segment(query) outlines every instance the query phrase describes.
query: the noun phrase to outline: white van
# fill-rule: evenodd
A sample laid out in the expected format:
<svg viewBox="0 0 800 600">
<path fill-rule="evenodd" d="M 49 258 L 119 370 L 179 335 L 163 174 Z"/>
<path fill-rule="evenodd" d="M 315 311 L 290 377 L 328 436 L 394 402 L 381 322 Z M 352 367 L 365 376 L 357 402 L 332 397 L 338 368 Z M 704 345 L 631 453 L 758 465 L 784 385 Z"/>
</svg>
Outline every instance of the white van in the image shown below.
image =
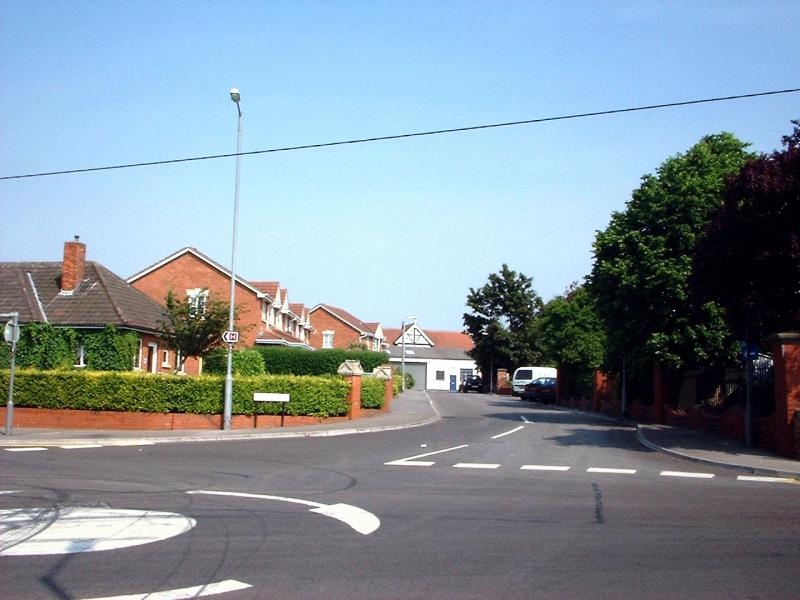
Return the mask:
<svg viewBox="0 0 800 600">
<path fill-rule="evenodd" d="M 514 372 L 512 380 L 512 396 L 519 396 L 524 389 L 525 385 L 541 377 L 557 377 L 557 369 L 552 367 L 543 367 L 526 366 L 517 368 Z"/>
</svg>

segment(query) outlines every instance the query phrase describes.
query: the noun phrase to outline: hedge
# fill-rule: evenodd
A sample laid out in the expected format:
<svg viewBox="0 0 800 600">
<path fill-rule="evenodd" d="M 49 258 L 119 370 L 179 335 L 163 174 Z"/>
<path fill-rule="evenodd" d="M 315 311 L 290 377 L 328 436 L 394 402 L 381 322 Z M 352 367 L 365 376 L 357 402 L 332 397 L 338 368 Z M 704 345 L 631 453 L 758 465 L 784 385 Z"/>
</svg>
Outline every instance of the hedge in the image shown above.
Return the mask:
<svg viewBox="0 0 800 600">
<path fill-rule="evenodd" d="M 366 373 L 372 372 L 375 367 L 389 363 L 389 355 L 384 352 L 376 352 L 361 350 L 324 349 L 315 351 L 299 348 L 275 347 L 266 346 L 256 348 L 263 358 L 266 372 L 272 374 L 317 375 L 335 375 L 338 368 L 345 360 L 358 360 Z"/>
<path fill-rule="evenodd" d="M 223 411 L 224 377 L 214 376 L 188 377 L 176 375 L 159 375 L 118 372 L 45 371 L 20 369 L 15 372 L 14 399 L 15 406 L 24 407 L 167 413 L 219 414 Z M 346 399 L 351 383 L 339 377 L 279 376 L 262 375 L 235 378 L 233 390 L 232 413 L 245 415 L 262 414 L 279 414 L 282 407 L 275 403 L 253 403 L 253 392 L 289 393 L 292 400 L 286 405 L 286 415 L 345 416 L 348 407 Z M 0 389 L 8 390 L 9 370 L 0 371 Z"/>
<path fill-rule="evenodd" d="M 385 384 L 384 380 L 373 377 L 363 377 L 361 381 L 361 407 L 371 409 L 379 409 L 383 407 L 385 395 Z"/>
</svg>

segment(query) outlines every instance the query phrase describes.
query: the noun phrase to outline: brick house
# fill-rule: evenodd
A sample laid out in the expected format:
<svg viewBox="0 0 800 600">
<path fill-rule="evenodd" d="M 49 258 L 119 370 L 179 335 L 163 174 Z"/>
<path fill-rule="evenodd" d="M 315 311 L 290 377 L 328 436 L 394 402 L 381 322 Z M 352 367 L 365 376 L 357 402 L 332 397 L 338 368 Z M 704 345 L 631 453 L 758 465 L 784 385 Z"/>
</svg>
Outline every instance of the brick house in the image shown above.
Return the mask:
<svg viewBox="0 0 800 600">
<path fill-rule="evenodd" d="M 236 327 L 240 334 L 239 348 L 245 348 L 263 344 L 269 344 L 310 348 L 309 339 L 311 328 L 308 313 L 303 304 L 289 304 L 287 288 L 281 288 L 279 282 L 259 281 L 248 281 L 236 275 L 235 280 L 235 302 L 237 309 Z M 229 301 L 231 275 L 230 270 L 193 248 L 187 246 L 128 278 L 127 282 L 154 300 L 163 304 L 170 290 L 179 297 L 196 299 L 201 303 L 210 296 L 225 302 Z M 202 372 L 202 362 L 189 357 L 184 365 L 187 373 L 196 374 Z"/>
<path fill-rule="evenodd" d="M 310 338 L 310 345 L 317 349 L 331 348 L 346 349 L 352 346 L 363 345 L 369 350 L 382 351 L 386 349 L 385 337 L 380 323 L 366 323 L 343 309 L 325 304 L 319 304 L 308 312 L 313 325 L 313 329 Z"/>
<path fill-rule="evenodd" d="M 0 262 L 0 312 L 19 312 L 20 324 L 37 323 L 48 323 L 56 327 L 73 329 L 77 331 L 96 331 L 111 325 L 122 331 L 132 331 L 139 336 L 139 349 L 130 368 L 152 372 L 172 372 L 176 363 L 174 353 L 166 349 L 160 336 L 161 322 L 165 317 L 163 307 L 99 263 L 86 260 L 86 245 L 76 238 L 64 244 L 63 260 L 59 262 Z M 84 366 L 83 348 L 79 346 L 75 360 L 76 367 Z"/>
</svg>

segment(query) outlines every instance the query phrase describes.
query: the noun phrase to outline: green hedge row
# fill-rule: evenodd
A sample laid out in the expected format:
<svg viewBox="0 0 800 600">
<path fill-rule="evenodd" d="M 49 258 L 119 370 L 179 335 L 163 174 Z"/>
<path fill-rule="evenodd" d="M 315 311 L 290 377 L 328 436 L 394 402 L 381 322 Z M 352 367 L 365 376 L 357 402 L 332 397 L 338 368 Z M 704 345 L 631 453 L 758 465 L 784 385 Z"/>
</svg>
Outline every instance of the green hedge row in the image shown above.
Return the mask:
<svg viewBox="0 0 800 600">
<path fill-rule="evenodd" d="M 216 376 L 192 377 L 119 372 L 40 371 L 21 369 L 15 372 L 14 398 L 15 406 L 26 407 L 103 410 L 136 412 L 220 414 L 223 408 L 224 378 Z M 291 398 L 286 408 L 287 415 L 339 416 L 347 414 L 347 395 L 351 386 L 348 381 L 339 377 L 279 376 L 262 375 L 236 378 L 234 382 L 232 414 L 280 414 L 282 407 L 279 403 L 253 403 L 253 392 L 289 393 Z M 0 389 L 8 390 L 8 370 L 0 372 Z"/>
<path fill-rule="evenodd" d="M 329 349 L 314 351 L 298 348 L 276 347 L 256 347 L 263 358 L 266 372 L 272 374 L 319 375 L 331 375 L 336 374 L 338 367 L 346 360 L 358 360 L 366 373 L 372 372 L 375 367 L 388 363 L 389 357 L 387 353 L 362 350 L 351 350 Z"/>
</svg>

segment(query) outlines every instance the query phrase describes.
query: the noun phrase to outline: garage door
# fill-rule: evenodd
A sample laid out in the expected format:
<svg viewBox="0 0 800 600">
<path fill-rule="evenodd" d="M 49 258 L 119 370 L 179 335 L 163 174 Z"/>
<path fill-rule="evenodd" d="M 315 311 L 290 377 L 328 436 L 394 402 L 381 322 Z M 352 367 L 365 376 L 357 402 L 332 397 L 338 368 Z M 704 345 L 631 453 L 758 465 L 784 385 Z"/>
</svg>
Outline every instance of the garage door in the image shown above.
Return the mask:
<svg viewBox="0 0 800 600">
<path fill-rule="evenodd" d="M 427 374 L 427 364 L 423 363 L 413 363 L 405 362 L 405 368 L 406 372 L 411 374 L 414 379 L 414 389 L 419 390 L 426 390 Z"/>
</svg>

